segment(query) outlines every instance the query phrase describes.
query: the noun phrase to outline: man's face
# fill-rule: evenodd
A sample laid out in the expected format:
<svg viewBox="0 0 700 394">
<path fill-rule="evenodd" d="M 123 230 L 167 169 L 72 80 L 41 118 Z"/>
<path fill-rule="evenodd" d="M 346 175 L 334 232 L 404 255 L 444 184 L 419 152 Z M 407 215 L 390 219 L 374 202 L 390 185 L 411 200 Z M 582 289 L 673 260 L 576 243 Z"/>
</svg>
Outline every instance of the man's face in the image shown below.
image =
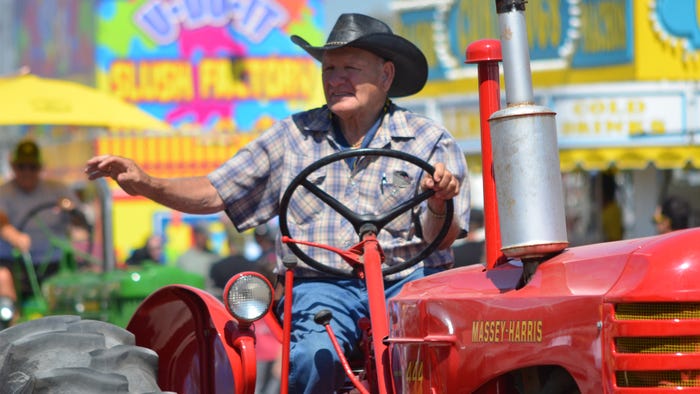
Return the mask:
<svg viewBox="0 0 700 394">
<path fill-rule="evenodd" d="M 39 183 L 39 177 L 41 166 L 36 164 L 13 163 L 12 167 L 15 177 L 15 182 L 19 188 L 26 192 L 30 192 L 34 190 Z"/>
<path fill-rule="evenodd" d="M 333 113 L 342 118 L 348 118 L 368 110 L 383 107 L 386 96 L 394 77 L 394 64 L 379 57 L 368 51 L 356 48 L 345 47 L 324 52 L 322 63 L 322 78 L 325 96 L 328 107 Z"/>
</svg>

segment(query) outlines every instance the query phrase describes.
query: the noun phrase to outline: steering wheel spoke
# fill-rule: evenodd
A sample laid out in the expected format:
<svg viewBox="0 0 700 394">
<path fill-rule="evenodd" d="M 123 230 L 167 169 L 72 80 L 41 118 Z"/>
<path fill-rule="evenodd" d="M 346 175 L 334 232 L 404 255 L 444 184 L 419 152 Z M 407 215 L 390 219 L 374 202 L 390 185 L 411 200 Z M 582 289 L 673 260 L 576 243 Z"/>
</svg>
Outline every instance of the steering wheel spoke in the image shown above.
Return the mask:
<svg viewBox="0 0 700 394">
<path fill-rule="evenodd" d="M 357 215 L 339 201 L 317 186 L 306 179 L 302 179 L 301 183 L 307 190 L 320 199 L 352 224 L 356 232 L 358 232 L 362 224 L 366 219 Z"/>
<path fill-rule="evenodd" d="M 423 192 L 416 196 L 404 202 L 386 214 L 380 215 L 375 224 L 379 230 L 402 214 L 412 209 L 417 206 L 421 203 L 426 200 L 434 194 L 434 190 L 429 190 Z"/>
</svg>

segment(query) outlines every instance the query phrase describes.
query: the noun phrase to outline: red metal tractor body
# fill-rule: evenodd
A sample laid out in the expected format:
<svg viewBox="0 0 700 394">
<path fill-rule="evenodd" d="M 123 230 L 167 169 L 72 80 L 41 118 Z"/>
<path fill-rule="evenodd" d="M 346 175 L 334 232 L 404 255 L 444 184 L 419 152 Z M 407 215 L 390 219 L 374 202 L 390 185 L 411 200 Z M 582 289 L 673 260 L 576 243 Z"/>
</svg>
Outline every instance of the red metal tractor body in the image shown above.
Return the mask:
<svg viewBox="0 0 700 394">
<path fill-rule="evenodd" d="M 581 393 L 645 392 L 651 388 L 669 387 L 669 392 L 698 386 L 700 315 L 700 289 L 697 285 L 700 273 L 700 251 L 696 245 L 700 235 L 700 228 L 660 236 L 571 248 L 541 264 L 526 285 L 521 286 L 522 265 L 506 263 L 487 271 L 479 266 L 459 268 L 408 284 L 400 294 L 389 301 L 392 368 L 396 392 L 427 393 L 514 392 L 517 386 L 543 387 L 552 376 L 552 366 L 571 376 Z"/>
<path fill-rule="evenodd" d="M 205 291 L 192 287 L 175 285 L 162 288 L 144 301 L 132 318 L 127 329 L 136 335 L 136 344 L 156 351 L 159 356 L 158 381 L 161 389 L 182 393 L 253 393 L 255 379 L 255 356 L 253 352 L 254 338 L 252 331 L 245 330 L 236 323 L 219 300 Z M 245 370 L 246 361 L 252 363 L 252 370 Z M 252 374 L 252 381 L 245 379 L 245 373 Z"/>
<path fill-rule="evenodd" d="M 522 387 L 536 387 L 538 393 L 544 387 L 575 383 L 576 389 L 553 392 L 609 393 L 656 392 L 695 389 L 699 386 L 700 288 L 700 252 L 697 247 L 700 229 L 691 229 L 660 236 L 570 248 L 541 264 L 526 284 L 522 285 L 523 265 L 507 262 L 487 271 L 483 266 L 470 266 L 452 270 L 410 283 L 398 296 L 389 300 L 389 349 L 394 393 L 482 393 L 515 392 Z M 180 392 L 253 393 L 255 378 L 254 330 L 247 324 L 239 325 L 230 315 L 218 299 L 196 288 L 169 286 L 155 293 L 144 302 L 128 327 L 136 336 L 138 345 L 154 349 L 160 356 L 159 381 L 162 389 Z"/>
</svg>

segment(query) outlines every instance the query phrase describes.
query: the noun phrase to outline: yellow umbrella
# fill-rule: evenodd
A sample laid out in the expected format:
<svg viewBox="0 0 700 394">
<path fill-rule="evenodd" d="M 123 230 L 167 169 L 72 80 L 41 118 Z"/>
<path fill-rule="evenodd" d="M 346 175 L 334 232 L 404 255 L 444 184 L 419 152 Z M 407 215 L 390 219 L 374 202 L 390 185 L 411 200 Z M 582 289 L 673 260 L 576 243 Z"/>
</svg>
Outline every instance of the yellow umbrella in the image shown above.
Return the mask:
<svg viewBox="0 0 700 394">
<path fill-rule="evenodd" d="M 63 80 L 43 78 L 28 74 L 0 78 L 0 125 L 60 125 L 102 127 L 110 129 L 149 131 L 170 131 L 171 126 L 133 105 L 105 92 L 74 82 Z"/>
</svg>

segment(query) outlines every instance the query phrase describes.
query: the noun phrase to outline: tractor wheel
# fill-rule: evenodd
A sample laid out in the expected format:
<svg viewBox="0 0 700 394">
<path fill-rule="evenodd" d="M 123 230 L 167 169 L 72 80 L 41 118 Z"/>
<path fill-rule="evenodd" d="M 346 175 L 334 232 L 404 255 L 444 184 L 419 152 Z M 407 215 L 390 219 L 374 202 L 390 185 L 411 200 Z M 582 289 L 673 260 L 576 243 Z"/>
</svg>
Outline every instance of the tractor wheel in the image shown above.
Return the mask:
<svg viewBox="0 0 700 394">
<path fill-rule="evenodd" d="M 157 384 L 158 356 L 153 350 L 135 346 L 135 339 L 132 333 L 115 325 L 95 320 L 83 320 L 78 316 L 50 316 L 31 321 L 0 331 L 0 383 L 0 393 L 87 393 L 108 392 L 131 393 L 162 393 Z"/>
</svg>

